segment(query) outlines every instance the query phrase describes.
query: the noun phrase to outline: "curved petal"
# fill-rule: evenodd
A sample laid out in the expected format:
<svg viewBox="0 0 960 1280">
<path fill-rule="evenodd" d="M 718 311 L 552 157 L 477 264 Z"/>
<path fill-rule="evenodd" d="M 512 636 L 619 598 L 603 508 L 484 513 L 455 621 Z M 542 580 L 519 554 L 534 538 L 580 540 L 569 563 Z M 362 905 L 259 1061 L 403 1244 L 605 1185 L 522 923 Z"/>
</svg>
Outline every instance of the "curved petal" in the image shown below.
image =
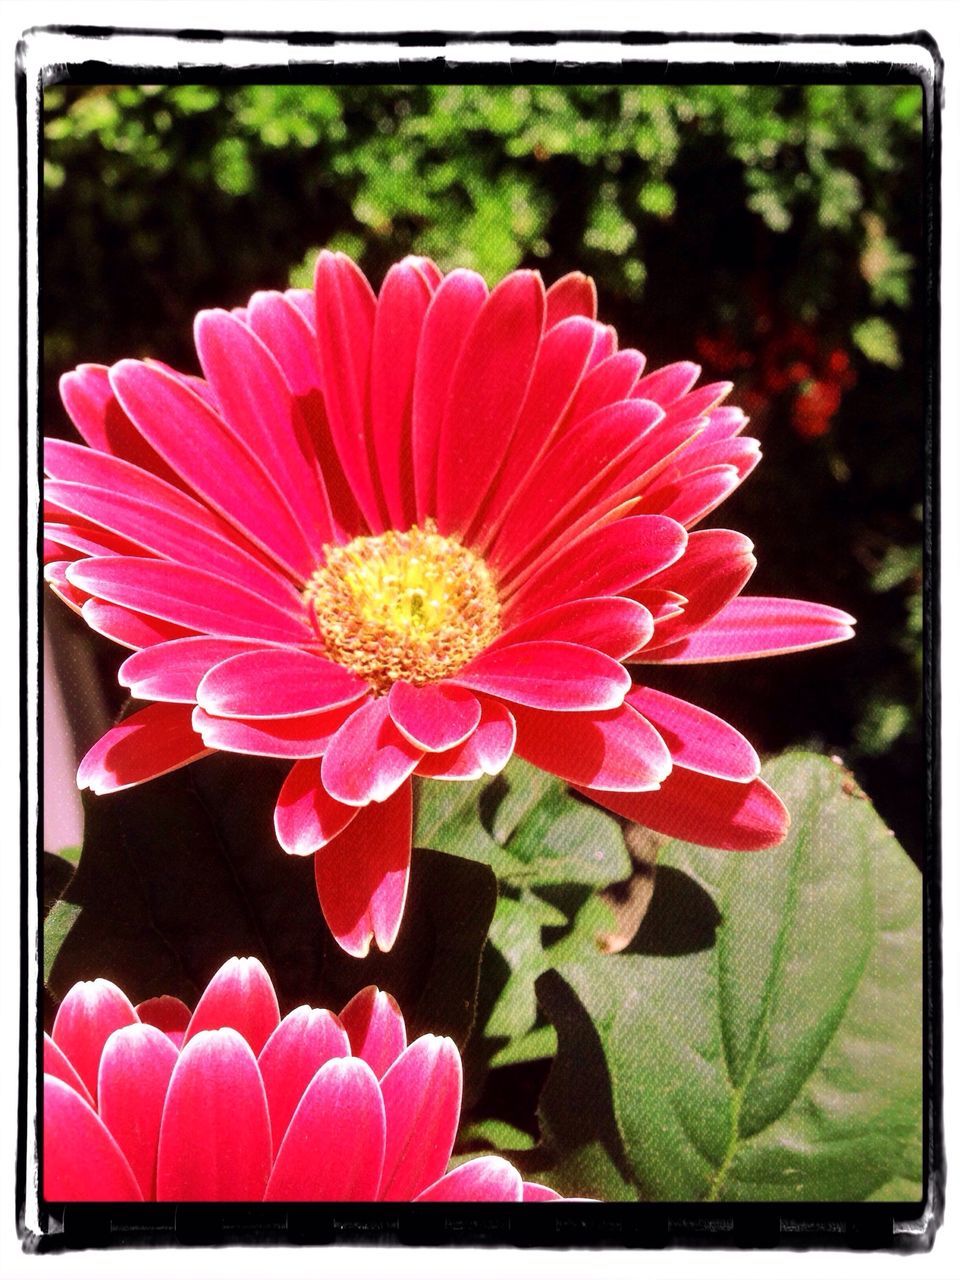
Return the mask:
<svg viewBox="0 0 960 1280">
<path fill-rule="evenodd" d="M 585 794 L 613 812 L 668 836 L 718 849 L 745 851 L 765 849 L 781 843 L 789 826 L 789 815 L 776 793 L 760 779 L 747 783 L 736 783 L 709 777 L 675 765 L 669 778 L 665 779 L 659 791 L 643 794 L 630 794 L 581 787 Z"/>
<path fill-rule="evenodd" d="M 78 768 L 77 784 L 80 789 L 88 788 L 98 795 L 119 791 L 170 772 L 211 752 L 194 730 L 191 721 L 191 708 L 176 704 L 154 703 L 133 714 L 105 734 L 85 755 Z"/>
<path fill-rule="evenodd" d="M 519 1173 L 502 1157 L 489 1155 L 467 1161 L 444 1176 L 415 1198 L 421 1202 L 519 1202 L 523 1200 L 523 1184 Z"/>
<path fill-rule="evenodd" d="M 274 1157 L 278 1151 L 291 1119 L 307 1088 L 319 1069 L 330 1059 L 350 1057 L 350 1045 L 346 1031 L 333 1013 L 303 1005 L 288 1013 L 272 1033 L 259 1054 L 258 1063 L 265 1089 L 270 1118 Z"/>
<path fill-rule="evenodd" d="M 407 782 L 386 801 L 363 808 L 345 830 L 315 855 L 315 877 L 319 900 L 326 923 L 342 948 L 351 955 L 361 958 L 367 955 L 372 940 L 384 952 L 391 950 L 399 930 L 408 887 L 412 827 L 412 788 Z"/>
<path fill-rule="evenodd" d="M 154 700 L 195 704 L 198 685 L 209 670 L 229 658 L 239 654 L 263 649 L 263 642 L 200 636 L 190 636 L 156 644 L 133 654 L 122 663 L 118 673 L 118 681 L 129 688 L 133 697 L 143 700 Z"/>
<path fill-rule="evenodd" d="M 56 1077 L 70 1086 L 85 1101 L 95 1107 L 94 1099 L 68 1058 L 48 1034 L 44 1031 L 43 1040 L 43 1056 L 42 1069 L 44 1073 Z"/>
<path fill-rule="evenodd" d="M 481 710 L 479 702 L 466 690 L 442 684 L 414 686 L 404 681 L 399 681 L 392 686 L 388 698 L 388 706 L 392 721 L 413 746 L 428 752 L 440 752 L 458 746 L 470 736 L 480 722 Z"/>
<path fill-rule="evenodd" d="M 556 1201 L 564 1199 L 557 1192 L 544 1185 L 532 1182 L 524 1181 L 522 1185 L 522 1198 L 524 1203 L 531 1202 L 544 1202 Z"/>
<path fill-rule="evenodd" d="M 274 818 L 275 828 L 280 845 L 289 854 L 300 856 L 312 854 L 335 838 L 358 815 L 358 807 L 343 804 L 330 796 L 322 785 L 319 759 L 304 759 L 297 762 L 286 777 L 277 801 Z"/>
<path fill-rule="evenodd" d="M 402 1013 L 395 999 L 371 984 L 358 992 L 341 1011 L 340 1020 L 348 1035 L 352 1054 L 366 1061 L 379 1079 L 406 1049 L 406 1029 Z"/>
<path fill-rule="evenodd" d="M 671 757 L 664 740 L 652 725 L 630 705 L 625 704 L 614 710 L 597 713 L 557 713 L 516 707 L 517 734 L 516 753 L 536 766 L 575 785 L 604 787 L 612 791 L 649 791 L 661 784 L 671 771 Z"/>
<path fill-rule="evenodd" d="M 142 1197 L 137 1181 L 118 1145 L 94 1110 L 69 1086 L 55 1076 L 45 1075 L 43 1105 L 43 1197 L 53 1202 L 96 1201 L 140 1201 Z"/>
<path fill-rule="evenodd" d="M 188 1045 L 200 1032 L 228 1027 L 240 1032 L 254 1053 L 258 1054 L 279 1022 L 279 1008 L 273 985 L 262 963 L 256 958 L 232 957 L 223 964 L 207 985 L 186 1029 L 183 1046 Z"/>
<path fill-rule="evenodd" d="M 495 649 L 532 640 L 563 641 L 595 649 L 618 661 L 640 650 L 653 635 L 654 621 L 648 608 L 631 599 L 618 596 L 609 596 L 576 600 L 544 610 L 502 633 L 488 648 Z"/>
<path fill-rule="evenodd" d="M 311 715 L 353 703 L 368 691 L 367 683 L 337 663 L 304 650 L 290 648 L 258 649 L 226 658 L 204 675 L 197 689 L 197 703 L 212 716 L 243 719 L 270 719 Z"/>
<path fill-rule="evenodd" d="M 450 682 L 527 706 L 553 710 L 600 711 L 619 706 L 630 686 L 630 677 L 619 663 L 596 650 L 561 641 L 544 640 L 523 643 L 487 650 L 449 678 Z"/>
<path fill-rule="evenodd" d="M 592 320 L 596 318 L 597 310 L 597 291 L 593 280 L 579 271 L 573 271 L 555 281 L 546 291 L 546 326 L 549 330 L 566 318 L 572 316 L 584 316 Z"/>
<path fill-rule="evenodd" d="M 184 1002 L 173 996 L 163 995 L 150 998 L 134 1006 L 141 1022 L 157 1028 L 167 1036 L 178 1050 L 181 1046 L 191 1015 L 191 1010 Z"/>
<path fill-rule="evenodd" d="M 502 771 L 513 753 L 516 739 L 516 724 L 513 714 L 505 707 L 491 698 L 482 698 L 481 703 L 481 720 L 475 732 L 461 745 L 445 752 L 426 754 L 415 771 L 418 776 L 431 777 L 441 780 L 475 780 L 485 775 L 494 776 Z"/>
<path fill-rule="evenodd" d="M 147 616 L 121 606 L 94 599 L 87 599 L 80 610 L 84 620 L 94 631 L 128 648 L 140 649 L 175 639 L 184 638 L 190 634 L 188 630 L 167 622 Z"/>
<path fill-rule="evenodd" d="M 270 1172 L 272 1152 L 269 1119 L 263 1083 L 250 1045 L 236 1030 L 226 1028 L 199 1032 L 181 1052 L 171 1077 L 161 1122 L 157 1168 L 157 1200 L 163 1201 L 261 1201 Z"/>
<path fill-rule="evenodd" d="M 384 1108 L 379 1085 L 368 1065 L 355 1057 L 331 1060 L 317 1071 L 298 1105 L 279 1150 L 264 1198 L 269 1201 L 360 1201 L 376 1199 L 381 1176 L 384 1142 Z"/>
<path fill-rule="evenodd" d="M 855 621 L 849 614 L 829 606 L 798 600 L 764 597 L 739 597 L 729 602 L 700 627 L 671 644 L 659 647 L 649 655 L 649 660 L 667 663 L 686 663 L 737 660 L 812 649 L 852 638 Z"/>
<path fill-rule="evenodd" d="M 580 384 L 574 399 L 557 436 L 557 440 L 578 437 L 584 421 L 599 410 L 631 396 L 645 364 L 645 358 L 638 350 L 626 349 L 609 356 L 594 367 Z"/>
<path fill-rule="evenodd" d="M 324 786 L 331 796 L 345 804 L 364 805 L 372 801 L 382 802 L 389 798 L 412 773 L 423 753 L 403 736 L 390 719 L 388 699 L 381 698 L 366 703 L 353 712 L 333 737 L 324 755 L 321 767 L 321 777 Z"/>
<path fill-rule="evenodd" d="M 113 1031 L 138 1022 L 137 1015 L 127 996 L 114 984 L 103 977 L 89 981 L 78 982 L 69 990 L 57 1012 L 52 1031 L 52 1039 L 79 1075 L 91 1097 L 96 1100 L 99 1065 L 103 1046 Z"/>
<path fill-rule="evenodd" d="M 747 739 L 725 721 L 695 705 L 661 691 L 642 686 L 635 686 L 625 700 L 649 720 L 665 742 L 674 762 L 696 772 L 731 781 L 749 782 L 760 773 L 760 761 L 754 749 Z"/>
<path fill-rule="evenodd" d="M 193 726 L 208 748 L 232 751 L 237 753 L 286 759 L 317 758 L 326 751 L 334 735 L 350 713 L 351 708 L 340 708 L 307 716 L 253 720 L 228 719 L 211 716 L 201 708 L 194 707 L 192 719 Z"/>
<path fill-rule="evenodd" d="M 700 376 L 701 367 L 693 362 L 681 361 L 662 367 L 645 376 L 634 388 L 634 394 L 657 402 L 666 407 L 673 404 L 688 392 Z"/>
<path fill-rule="evenodd" d="M 387 1201 L 408 1201 L 441 1176 L 450 1158 L 458 1126 L 462 1093 L 462 1070 L 459 1052 L 451 1039 L 427 1035 L 418 1039 L 403 1052 L 383 1076 L 381 1083 L 386 1119 L 386 1141 L 380 1199 Z"/>
<path fill-rule="evenodd" d="M 158 1029 L 148 1025 L 133 1025 L 113 1032 L 104 1046 L 99 1072 L 99 1115 L 122 1150 L 137 1180 L 144 1200 L 156 1199 L 156 1170 L 159 1135 L 165 1098 L 178 1053 L 171 1040 Z"/>
</svg>

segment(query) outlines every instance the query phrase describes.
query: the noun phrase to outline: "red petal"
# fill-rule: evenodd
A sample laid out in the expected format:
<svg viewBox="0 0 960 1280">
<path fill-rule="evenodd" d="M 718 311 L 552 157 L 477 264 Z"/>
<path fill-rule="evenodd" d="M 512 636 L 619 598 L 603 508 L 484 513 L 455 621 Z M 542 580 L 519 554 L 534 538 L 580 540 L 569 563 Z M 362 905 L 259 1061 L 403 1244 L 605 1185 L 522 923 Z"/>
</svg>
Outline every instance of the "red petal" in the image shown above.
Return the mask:
<svg viewBox="0 0 960 1280">
<path fill-rule="evenodd" d="M 531 640 L 550 640 L 563 641 L 596 649 L 619 661 L 643 647 L 653 634 L 653 620 L 647 608 L 632 600 L 616 596 L 573 601 L 542 611 L 500 635 L 489 648 L 494 649 Z"/>
<path fill-rule="evenodd" d="M 196 706 L 193 711 L 192 724 L 208 747 L 244 754 L 290 759 L 319 757 L 326 751 L 334 735 L 349 714 L 350 708 L 339 708 L 314 715 L 265 720 L 224 719 L 211 716 Z"/>
<path fill-rule="evenodd" d="M 197 702 L 209 714 L 222 717 L 245 719 L 269 719 L 310 715 L 353 703 L 368 691 L 367 683 L 337 663 L 306 651 L 291 648 L 259 649 L 227 658 L 204 675 L 197 690 Z"/>
<path fill-rule="evenodd" d="M 124 1027 L 111 1035 L 104 1048 L 99 1072 L 99 1115 L 123 1152 L 137 1180 L 145 1200 L 156 1199 L 156 1163 L 161 1120 L 168 1086 L 178 1055 L 177 1050 L 164 1033 L 150 1025 Z"/>
<path fill-rule="evenodd" d="M 120 457 L 177 485 L 181 483 L 178 476 L 143 438 L 120 405 L 109 382 L 108 369 L 102 365 L 83 364 L 61 377 L 59 385 L 60 394 L 67 411 L 84 440 L 92 449 Z"/>
<path fill-rule="evenodd" d="M 457 746 L 473 733 L 479 723 L 481 715 L 480 704 L 472 694 L 455 686 L 438 685 L 414 686 L 404 681 L 397 681 L 390 690 L 388 704 L 391 719 L 413 746 L 429 752 L 443 751 Z"/>
<path fill-rule="evenodd" d="M 630 397 L 645 364 L 645 357 L 636 350 L 626 349 L 608 357 L 593 368 L 580 384 L 577 393 L 565 418 L 557 439 L 578 436 L 582 422 L 599 410 L 612 404 Z"/>
<path fill-rule="evenodd" d="M 417 1040 L 402 1053 L 384 1075 L 381 1084 L 386 1117 L 386 1142 L 380 1200 L 409 1201 L 442 1175 L 451 1155 L 459 1121 L 462 1091 L 462 1068 L 459 1054 L 453 1040 L 427 1035 Z"/>
<path fill-rule="evenodd" d="M 54 1076 L 44 1075 L 43 1108 L 43 1197 L 53 1202 L 96 1201 L 138 1201 L 142 1198 L 136 1179 L 119 1147 L 94 1110 L 70 1087 Z"/>
<path fill-rule="evenodd" d="M 173 996 L 163 995 L 145 1000 L 135 1007 L 141 1022 L 156 1027 L 169 1037 L 178 1049 L 182 1044 L 185 1032 L 191 1018 L 191 1011 L 184 1002 Z"/>
<path fill-rule="evenodd" d="M 321 848 L 341 832 L 358 815 L 358 809 L 335 800 L 326 792 L 320 779 L 320 759 L 305 759 L 297 762 L 288 774 L 278 797 L 275 812 L 275 827 L 279 843 L 286 852 L 300 856 L 311 854 Z"/>
<path fill-rule="evenodd" d="M 590 714 L 535 711 L 524 708 L 516 708 L 517 732 L 516 753 L 535 766 L 577 785 L 602 786 L 611 790 L 632 792 L 656 788 L 670 772 L 671 758 L 664 741 L 651 724 L 627 704 L 614 710 Z"/>
<path fill-rule="evenodd" d="M 135 713 L 106 733 L 85 755 L 78 768 L 77 784 L 80 789 L 88 788 L 98 795 L 118 791 L 162 775 L 209 754 L 209 749 L 191 727 L 191 708 L 176 704 L 154 703 Z"/>
<path fill-rule="evenodd" d="M 364 805 L 371 801 L 384 802 L 410 776 L 423 754 L 421 750 L 412 746 L 394 725 L 389 715 L 388 699 L 381 698 L 366 703 L 353 712 L 334 736 L 322 759 L 321 776 L 324 786 L 331 796 L 345 804 Z"/>
<path fill-rule="evenodd" d="M 224 963 L 207 985 L 188 1025 L 184 1039 L 185 1046 L 200 1032 L 228 1027 L 238 1031 L 245 1039 L 255 1054 L 259 1053 L 267 1039 L 279 1023 L 279 1010 L 275 992 L 268 974 L 259 959 L 232 957 Z"/>
<path fill-rule="evenodd" d="M 161 1201 L 261 1201 L 271 1168 L 270 1125 L 263 1083 L 251 1047 L 237 1031 L 228 1028 L 200 1033 L 181 1052 L 170 1082 L 161 1124 L 157 1171 L 157 1199 Z"/>
<path fill-rule="evenodd" d="M 736 783 L 713 778 L 675 766 L 669 778 L 665 779 L 659 791 L 645 794 L 632 794 L 581 788 L 591 798 L 622 816 L 668 836 L 718 849 L 737 850 L 760 850 L 781 843 L 789 826 L 789 816 L 778 796 L 760 778 L 748 783 Z"/>
<path fill-rule="evenodd" d="M 295 1009 L 284 1018 L 270 1036 L 259 1055 L 258 1062 L 265 1089 L 270 1117 L 274 1156 L 278 1151 L 292 1117 L 307 1087 L 321 1066 L 331 1059 L 350 1057 L 350 1044 L 344 1028 L 332 1013 L 303 1005 Z"/>
<path fill-rule="evenodd" d="M 484 697 L 481 701 L 482 712 L 480 724 L 474 733 L 461 745 L 446 752 L 426 754 L 415 771 L 418 776 L 455 780 L 475 780 L 484 775 L 496 775 L 503 769 L 513 753 L 516 737 L 516 724 L 512 713 L 498 702 Z"/>
<path fill-rule="evenodd" d="M 75 984 L 66 995 L 56 1015 L 51 1037 L 78 1073 L 92 1098 L 96 1100 L 99 1063 L 104 1044 L 113 1031 L 138 1022 L 138 1017 L 126 995 L 110 981 L 100 978 Z"/>
<path fill-rule="evenodd" d="M 665 742 L 675 763 L 700 773 L 737 782 L 749 782 L 759 774 L 761 762 L 749 741 L 723 720 L 695 705 L 673 696 L 651 688 L 636 686 L 627 697 L 627 702 L 651 722 Z"/>
<path fill-rule="evenodd" d="M 188 636 L 188 631 L 173 624 L 143 615 L 124 607 L 97 600 L 89 599 L 84 604 L 81 611 L 85 622 L 95 631 L 129 648 L 137 649 Z"/>
<path fill-rule="evenodd" d="M 43 1041 L 43 1062 L 42 1069 L 45 1074 L 54 1076 L 69 1085 L 91 1106 L 95 1106 L 93 1097 L 64 1053 L 45 1031 Z"/>
<path fill-rule="evenodd" d="M 466 1162 L 453 1170 L 416 1197 L 417 1201 L 476 1202 L 520 1202 L 523 1198 L 523 1185 L 519 1173 L 503 1158 L 496 1156 L 482 1156 Z"/>
<path fill-rule="evenodd" d="M 153 645 L 128 657 L 118 670 L 118 681 L 130 689 L 134 697 L 143 700 L 155 699 L 171 702 L 195 703 L 198 685 L 207 672 L 230 657 L 253 650 L 261 650 L 264 642 L 222 639 L 204 636 L 191 636 Z"/>
<path fill-rule="evenodd" d="M 630 687 L 630 678 L 620 664 L 598 651 L 560 641 L 543 640 L 486 650 L 451 678 L 451 682 L 528 706 L 551 710 L 600 711 L 619 706 Z"/>
<path fill-rule="evenodd" d="M 634 394 L 644 398 L 654 400 L 664 406 L 673 404 L 689 391 L 700 375 L 701 367 L 691 362 L 681 361 L 663 367 L 647 375 L 635 387 Z"/>
<path fill-rule="evenodd" d="M 384 1142 L 384 1110 L 379 1084 L 367 1064 L 355 1058 L 331 1060 L 316 1073 L 295 1112 L 278 1153 L 264 1199 L 274 1201 L 360 1201 L 376 1199 L 380 1181 Z"/>
<path fill-rule="evenodd" d="M 597 296 L 596 287 L 592 279 L 580 272 L 571 272 L 555 281 L 546 292 L 546 326 L 549 330 L 566 318 L 572 316 L 584 316 L 592 320 L 596 318 L 597 310 Z"/>
<path fill-rule="evenodd" d="M 737 660 L 815 648 L 852 638 L 854 619 L 842 611 L 828 606 L 798 600 L 764 597 L 740 597 L 729 602 L 702 626 L 674 643 L 657 649 L 650 656 L 650 661 L 684 663 Z"/>
<path fill-rule="evenodd" d="M 544 1202 L 556 1201 L 564 1199 L 557 1192 L 542 1184 L 524 1181 L 522 1185 L 522 1196 L 523 1202 Z"/>
<path fill-rule="evenodd" d="M 392 996 L 371 985 L 358 992 L 341 1011 L 340 1019 L 349 1037 L 352 1054 L 366 1061 L 379 1079 L 406 1048 L 406 1032 L 404 1020 L 398 1004 Z"/>
<path fill-rule="evenodd" d="M 375 939 L 380 951 L 389 951 L 395 941 L 401 922 L 408 884 L 412 829 L 412 789 L 408 783 L 383 803 L 366 806 L 342 833 L 315 855 L 315 875 L 319 901 L 328 926 L 342 948 L 350 954 L 361 958 L 367 955 L 371 941 Z"/>
</svg>

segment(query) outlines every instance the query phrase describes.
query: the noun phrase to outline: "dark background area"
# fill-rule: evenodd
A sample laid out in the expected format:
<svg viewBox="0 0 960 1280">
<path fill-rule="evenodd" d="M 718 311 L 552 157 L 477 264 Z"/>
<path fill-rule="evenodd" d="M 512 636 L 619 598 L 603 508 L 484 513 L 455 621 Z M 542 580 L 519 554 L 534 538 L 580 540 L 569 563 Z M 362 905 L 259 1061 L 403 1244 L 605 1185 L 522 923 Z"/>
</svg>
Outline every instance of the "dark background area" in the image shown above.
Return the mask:
<svg viewBox="0 0 960 1280">
<path fill-rule="evenodd" d="M 730 719 L 765 753 L 799 744 L 842 756 L 914 859 L 921 856 L 925 779 L 920 720 L 924 369 L 921 91 L 913 86 L 553 86 L 56 86 L 45 91 L 42 299 L 45 433 L 73 435 L 57 394 L 57 378 L 75 364 L 151 355 L 196 372 L 190 325 L 200 307 L 240 305 L 257 289 L 309 283 L 316 249 L 337 247 L 357 258 L 377 288 L 388 264 L 409 251 L 429 254 L 445 269 L 466 264 L 495 280 L 516 266 L 537 267 L 548 282 L 575 268 L 596 276 L 601 317 L 647 354 L 650 367 L 685 357 L 702 362 L 705 379 L 730 378 L 766 455 L 756 473 L 707 523 L 740 529 L 755 541 L 759 565 L 747 592 L 796 596 L 837 605 L 858 617 L 858 638 L 842 647 L 766 660 L 657 671 L 656 681 Z M 119 711 L 118 648 L 88 631 L 54 600 L 48 606 L 67 669 L 86 670 L 80 658 L 93 654 L 101 698 L 110 712 Z M 83 750 L 95 735 L 81 726 L 87 694 L 66 679 Z"/>
</svg>

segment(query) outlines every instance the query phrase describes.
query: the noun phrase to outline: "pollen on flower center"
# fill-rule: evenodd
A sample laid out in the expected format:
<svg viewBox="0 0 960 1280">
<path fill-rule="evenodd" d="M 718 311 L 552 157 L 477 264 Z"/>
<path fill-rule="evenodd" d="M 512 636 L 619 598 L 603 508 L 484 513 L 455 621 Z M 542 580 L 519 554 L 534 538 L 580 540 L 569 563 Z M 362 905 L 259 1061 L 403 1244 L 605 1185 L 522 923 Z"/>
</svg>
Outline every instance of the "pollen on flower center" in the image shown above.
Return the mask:
<svg viewBox="0 0 960 1280">
<path fill-rule="evenodd" d="M 386 692 L 400 678 L 418 686 L 434 682 L 457 671 L 496 637 L 500 628 L 500 606 L 493 579 L 484 561 L 455 538 L 438 535 L 434 521 L 426 520 L 424 526 L 358 537 L 344 546 L 328 545 L 325 549 L 326 563 L 314 572 L 303 595 L 314 614 L 328 656 L 370 681 L 378 693 Z"/>
</svg>

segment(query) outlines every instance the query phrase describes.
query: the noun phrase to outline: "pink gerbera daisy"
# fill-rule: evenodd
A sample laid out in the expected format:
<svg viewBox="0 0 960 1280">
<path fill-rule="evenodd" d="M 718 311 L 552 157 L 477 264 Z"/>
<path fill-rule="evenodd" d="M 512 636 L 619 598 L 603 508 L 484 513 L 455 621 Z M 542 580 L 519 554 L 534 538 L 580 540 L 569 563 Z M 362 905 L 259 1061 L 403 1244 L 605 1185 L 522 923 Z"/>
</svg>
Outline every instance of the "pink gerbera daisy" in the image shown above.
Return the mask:
<svg viewBox="0 0 960 1280">
<path fill-rule="evenodd" d="M 759 444 L 742 436 L 744 413 L 722 404 L 730 384 L 695 385 L 700 369 L 684 361 L 647 374 L 638 350 L 618 350 L 615 330 L 596 321 L 593 282 L 574 273 L 545 290 L 537 272 L 515 271 L 490 292 L 479 275 L 409 257 L 389 270 L 378 297 L 349 258 L 324 251 L 318 259 L 314 290 L 257 293 L 246 308 L 200 312 L 194 327 L 203 380 L 148 360 L 82 366 L 62 379 L 63 401 L 87 445 L 47 441 L 48 580 L 93 628 L 134 650 L 120 668 L 120 680 L 148 704 L 106 734 L 81 762 L 78 783 L 101 793 L 133 786 L 219 749 L 294 761 L 278 798 L 274 823 L 284 850 L 314 855 L 320 904 L 334 936 L 354 956 L 395 942 L 406 894 L 411 840 L 411 776 L 469 780 L 500 771 L 514 751 L 619 813 L 654 829 L 721 848 L 755 849 L 779 842 L 789 821 L 779 798 L 760 780 L 756 751 L 735 729 L 705 710 L 632 679 L 623 664 L 719 661 L 815 647 L 850 637 L 852 618 L 833 608 L 799 601 L 739 596 L 755 565 L 750 540 L 724 528 L 689 533 L 756 466 Z"/>
</svg>

